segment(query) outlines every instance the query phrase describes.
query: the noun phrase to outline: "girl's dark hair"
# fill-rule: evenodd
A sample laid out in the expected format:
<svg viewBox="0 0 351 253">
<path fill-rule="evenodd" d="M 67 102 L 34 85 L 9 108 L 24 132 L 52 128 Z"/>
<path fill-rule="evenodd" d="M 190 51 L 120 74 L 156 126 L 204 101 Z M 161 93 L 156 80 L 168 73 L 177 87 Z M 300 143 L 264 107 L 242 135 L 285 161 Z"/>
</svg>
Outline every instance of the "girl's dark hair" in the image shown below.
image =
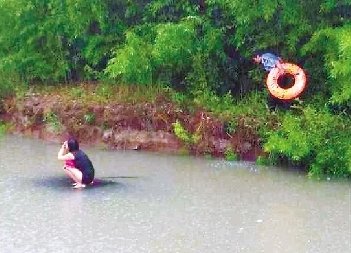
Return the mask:
<svg viewBox="0 0 351 253">
<path fill-rule="evenodd" d="M 67 144 L 69 152 L 73 152 L 79 150 L 79 144 L 77 140 L 73 138 L 69 138 L 67 141 Z"/>
</svg>

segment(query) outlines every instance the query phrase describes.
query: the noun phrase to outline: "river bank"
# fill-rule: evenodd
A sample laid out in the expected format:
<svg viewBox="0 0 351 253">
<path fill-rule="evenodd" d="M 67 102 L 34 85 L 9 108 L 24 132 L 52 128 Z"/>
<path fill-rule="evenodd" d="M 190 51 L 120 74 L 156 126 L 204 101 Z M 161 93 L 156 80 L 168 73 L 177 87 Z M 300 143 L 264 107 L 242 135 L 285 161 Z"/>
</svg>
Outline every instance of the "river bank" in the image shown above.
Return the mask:
<svg viewBox="0 0 351 253">
<path fill-rule="evenodd" d="M 9 132 L 56 142 L 60 142 L 69 136 L 74 136 L 86 145 L 96 145 L 108 149 L 143 150 L 172 153 L 187 153 L 193 155 L 209 155 L 213 157 L 228 157 L 228 154 L 237 159 L 254 161 L 257 157 L 263 153 L 258 135 L 248 126 L 238 120 L 236 131 L 228 134 L 225 123 L 211 113 L 200 108 L 193 110 L 187 110 L 174 103 L 163 94 L 157 94 L 152 101 L 126 102 L 116 102 L 111 99 L 101 99 L 101 94 L 98 94 L 97 86 L 84 85 L 77 88 L 63 87 L 42 91 L 31 91 L 20 97 L 16 96 L 4 100 L 0 112 L 0 120 L 10 125 Z M 181 133 L 174 128 L 181 128 Z M 108 89 L 107 94 L 114 92 Z M 185 133 L 188 137 L 184 138 Z"/>
</svg>

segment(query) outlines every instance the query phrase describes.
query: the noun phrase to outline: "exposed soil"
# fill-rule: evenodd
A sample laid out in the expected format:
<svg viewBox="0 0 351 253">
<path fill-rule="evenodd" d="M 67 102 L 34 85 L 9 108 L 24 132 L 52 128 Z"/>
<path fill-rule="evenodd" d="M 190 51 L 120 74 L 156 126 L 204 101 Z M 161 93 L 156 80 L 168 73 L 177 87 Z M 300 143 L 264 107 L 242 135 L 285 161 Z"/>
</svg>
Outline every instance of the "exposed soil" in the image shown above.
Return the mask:
<svg viewBox="0 0 351 253">
<path fill-rule="evenodd" d="M 258 135 L 251 128 L 247 126 L 239 119 L 235 133 L 227 134 L 225 124 L 211 114 L 200 109 L 194 112 L 187 112 L 168 101 L 161 99 L 153 103 L 125 104 L 112 103 L 106 104 L 100 104 L 92 102 L 87 104 L 79 101 L 68 101 L 58 94 L 41 94 L 33 93 L 20 99 L 10 98 L 4 100 L 0 109 L 0 119 L 12 125 L 10 132 L 56 142 L 61 142 L 69 136 L 75 136 L 82 143 L 88 145 L 98 145 L 110 149 L 127 149 L 182 153 L 186 152 L 196 155 L 211 155 L 217 157 L 224 157 L 227 149 L 231 149 L 243 160 L 255 160 L 257 156 L 262 154 Z M 194 143 L 185 143 L 176 136 L 173 129 L 173 124 L 178 120 L 189 133 L 197 133 L 201 137 Z"/>
</svg>

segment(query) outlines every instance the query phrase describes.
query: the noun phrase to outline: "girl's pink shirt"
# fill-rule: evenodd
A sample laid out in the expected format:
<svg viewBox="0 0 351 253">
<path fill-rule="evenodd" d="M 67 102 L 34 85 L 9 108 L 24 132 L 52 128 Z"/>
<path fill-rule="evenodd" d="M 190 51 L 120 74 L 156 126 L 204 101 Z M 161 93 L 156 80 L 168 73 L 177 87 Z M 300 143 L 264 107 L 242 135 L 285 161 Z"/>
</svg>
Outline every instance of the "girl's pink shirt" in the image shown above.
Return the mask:
<svg viewBox="0 0 351 253">
<path fill-rule="evenodd" d="M 65 160 L 65 167 L 70 167 L 74 168 L 75 167 L 75 163 L 74 160 Z"/>
</svg>

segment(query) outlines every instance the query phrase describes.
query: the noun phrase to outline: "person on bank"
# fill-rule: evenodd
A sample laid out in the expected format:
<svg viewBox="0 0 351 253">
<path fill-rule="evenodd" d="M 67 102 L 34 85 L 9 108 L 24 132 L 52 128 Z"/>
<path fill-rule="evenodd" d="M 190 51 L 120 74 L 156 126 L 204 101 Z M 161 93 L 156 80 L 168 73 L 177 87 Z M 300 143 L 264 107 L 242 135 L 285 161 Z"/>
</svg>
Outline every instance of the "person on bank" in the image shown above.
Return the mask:
<svg viewBox="0 0 351 253">
<path fill-rule="evenodd" d="M 92 163 L 88 156 L 81 150 L 79 148 L 79 144 L 77 140 L 73 138 L 69 138 L 68 140 L 64 142 L 60 149 L 58 153 L 57 159 L 65 162 L 64 168 L 64 172 L 74 181 L 74 188 L 83 188 L 87 185 L 93 183 L 95 171 Z"/>
<path fill-rule="evenodd" d="M 277 68 L 282 71 L 284 71 L 282 65 L 284 63 L 282 59 L 278 56 L 272 53 L 264 53 L 262 54 L 256 54 L 253 60 L 256 64 L 262 64 L 262 65 L 266 72 L 270 72 L 273 68 Z M 277 108 L 275 107 L 280 107 L 284 109 L 288 109 L 292 106 L 292 101 L 288 100 L 281 100 L 274 97 L 270 94 L 267 100 L 268 106 L 270 110 Z"/>
<path fill-rule="evenodd" d="M 253 59 L 256 64 L 262 64 L 264 69 L 268 72 L 270 72 L 272 69 L 278 67 L 276 68 L 282 69 L 282 66 L 281 66 L 283 62 L 281 58 L 271 53 L 265 53 L 261 55 L 260 54 L 256 54 L 256 55 Z"/>
</svg>

